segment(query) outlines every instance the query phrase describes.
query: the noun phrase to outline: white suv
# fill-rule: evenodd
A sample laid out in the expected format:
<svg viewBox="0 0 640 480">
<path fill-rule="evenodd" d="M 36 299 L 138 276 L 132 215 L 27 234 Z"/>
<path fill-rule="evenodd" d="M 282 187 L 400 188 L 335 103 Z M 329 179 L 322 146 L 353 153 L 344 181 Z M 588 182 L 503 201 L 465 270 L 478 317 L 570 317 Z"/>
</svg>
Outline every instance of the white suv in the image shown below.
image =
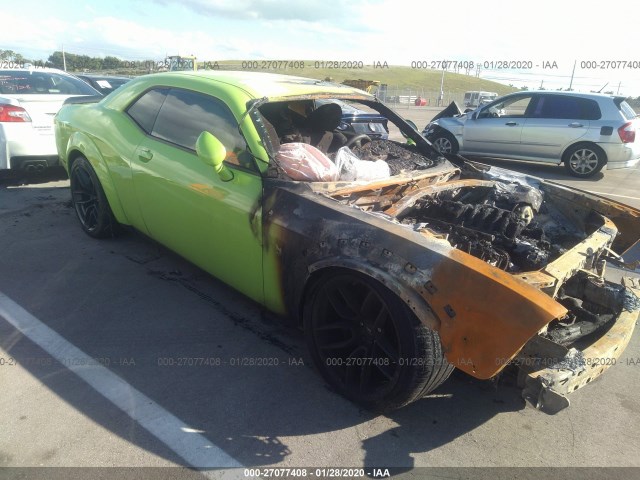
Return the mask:
<svg viewBox="0 0 640 480">
<path fill-rule="evenodd" d="M 640 125 L 636 114 L 623 97 L 569 92 L 535 91 L 509 94 L 471 112 L 433 121 L 425 127 L 423 134 L 439 150 L 444 153 L 545 162 L 558 164 L 563 163 L 570 174 L 579 177 L 588 177 L 597 173 L 605 166 L 609 169 L 629 167 L 637 164 L 640 159 L 640 138 L 636 141 L 636 133 Z"/>
</svg>

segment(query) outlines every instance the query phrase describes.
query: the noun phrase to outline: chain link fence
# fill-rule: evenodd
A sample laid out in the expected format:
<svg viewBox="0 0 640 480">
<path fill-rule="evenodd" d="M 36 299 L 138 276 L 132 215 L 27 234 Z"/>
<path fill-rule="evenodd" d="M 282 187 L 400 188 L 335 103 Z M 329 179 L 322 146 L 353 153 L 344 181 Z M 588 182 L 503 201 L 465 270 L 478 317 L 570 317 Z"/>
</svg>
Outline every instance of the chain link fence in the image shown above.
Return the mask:
<svg viewBox="0 0 640 480">
<path fill-rule="evenodd" d="M 462 107 L 465 93 L 453 92 L 445 90 L 443 92 L 421 88 L 412 88 L 390 85 L 381 85 L 375 93 L 380 100 L 396 109 L 413 106 L 444 107 L 455 101 Z"/>
</svg>

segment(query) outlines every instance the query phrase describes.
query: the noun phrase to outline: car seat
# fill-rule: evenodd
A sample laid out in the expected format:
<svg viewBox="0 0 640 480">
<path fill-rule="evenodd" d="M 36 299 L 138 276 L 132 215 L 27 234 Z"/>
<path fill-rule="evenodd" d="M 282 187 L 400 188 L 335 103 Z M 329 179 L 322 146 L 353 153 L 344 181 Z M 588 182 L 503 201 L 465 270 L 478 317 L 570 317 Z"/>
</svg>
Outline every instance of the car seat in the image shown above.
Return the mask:
<svg viewBox="0 0 640 480">
<path fill-rule="evenodd" d="M 328 103 L 321 106 L 311 112 L 307 118 L 305 128 L 306 132 L 303 133 L 303 137 L 309 137 L 308 143 L 317 148 L 322 152 L 326 154 L 336 151 L 347 143 L 347 139 L 344 134 L 335 131 L 340 124 L 342 117 L 342 109 L 337 103 Z"/>
</svg>

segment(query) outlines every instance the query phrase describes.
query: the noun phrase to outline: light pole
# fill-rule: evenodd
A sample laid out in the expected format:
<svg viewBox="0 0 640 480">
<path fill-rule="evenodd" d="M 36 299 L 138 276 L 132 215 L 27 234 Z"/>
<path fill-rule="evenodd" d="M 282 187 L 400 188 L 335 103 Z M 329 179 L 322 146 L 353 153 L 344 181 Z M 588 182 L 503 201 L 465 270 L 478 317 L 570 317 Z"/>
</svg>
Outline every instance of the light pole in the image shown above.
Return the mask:
<svg viewBox="0 0 640 480">
<path fill-rule="evenodd" d="M 442 102 L 444 97 L 443 86 L 445 69 L 443 68 L 442 72 L 440 89 L 440 93 L 438 101 L 438 106 L 442 106 Z"/>
<path fill-rule="evenodd" d="M 569 87 L 568 91 L 572 91 L 572 85 L 574 77 L 577 60 L 574 60 L 574 64 L 572 73 Z"/>
</svg>

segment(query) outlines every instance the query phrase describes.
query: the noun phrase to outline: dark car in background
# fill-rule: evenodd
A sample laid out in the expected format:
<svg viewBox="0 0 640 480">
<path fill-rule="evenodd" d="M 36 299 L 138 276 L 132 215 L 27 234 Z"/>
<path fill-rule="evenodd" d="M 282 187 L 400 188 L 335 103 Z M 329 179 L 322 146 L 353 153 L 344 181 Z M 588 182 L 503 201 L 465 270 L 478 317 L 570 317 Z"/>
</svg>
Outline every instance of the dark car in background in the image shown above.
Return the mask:
<svg viewBox="0 0 640 480">
<path fill-rule="evenodd" d="M 74 74 L 79 78 L 87 83 L 104 95 L 106 96 L 119 87 L 131 80 L 131 78 L 119 76 L 102 75 L 84 74 Z"/>
<path fill-rule="evenodd" d="M 322 105 L 330 103 L 336 103 L 342 108 L 342 117 L 341 122 L 337 129 L 342 132 L 346 132 L 358 135 L 365 134 L 374 139 L 388 139 L 389 131 L 387 124 L 388 120 L 383 116 L 377 113 L 370 113 L 356 107 L 351 104 L 344 101 L 333 99 L 322 99 L 314 101 L 316 109 Z"/>
</svg>

